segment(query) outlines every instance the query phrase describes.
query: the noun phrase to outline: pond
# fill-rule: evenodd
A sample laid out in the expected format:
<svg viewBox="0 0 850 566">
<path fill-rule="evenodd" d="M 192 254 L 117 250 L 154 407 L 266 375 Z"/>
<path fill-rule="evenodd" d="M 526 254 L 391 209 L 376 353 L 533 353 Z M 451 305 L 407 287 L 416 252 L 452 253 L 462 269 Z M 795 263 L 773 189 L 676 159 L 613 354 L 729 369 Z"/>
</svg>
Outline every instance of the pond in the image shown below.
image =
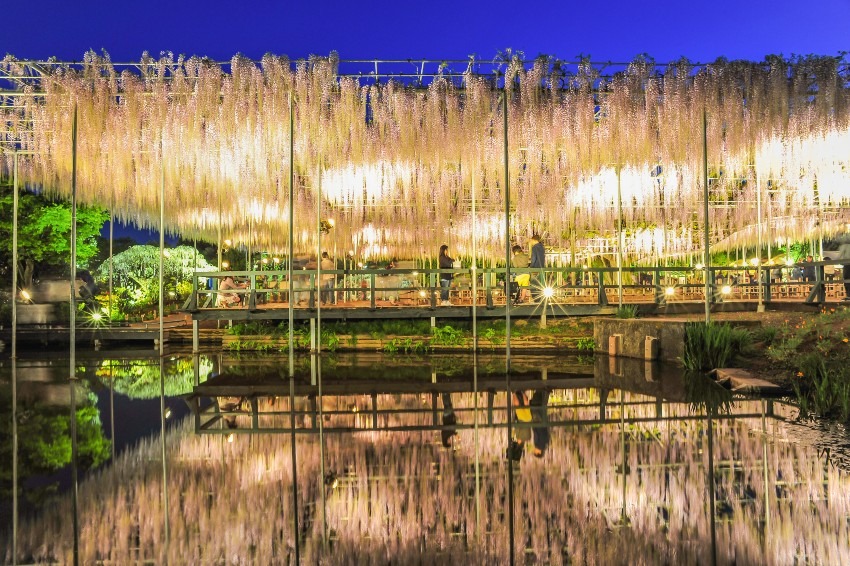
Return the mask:
<svg viewBox="0 0 850 566">
<path fill-rule="evenodd" d="M 70 462 L 68 359 L 46 359 L 43 353 L 23 353 L 14 365 L 18 380 L 20 515 L 17 536 L 18 563 L 73 563 L 75 551 L 81 563 L 326 564 L 708 564 L 850 563 L 850 483 L 846 470 L 846 433 L 796 421 L 798 410 L 785 401 L 737 397 L 699 376 L 683 376 L 680 368 L 606 357 L 512 356 L 509 379 L 503 355 L 435 355 L 418 357 L 363 353 L 296 357 L 290 374 L 288 357 L 212 352 L 197 355 L 130 352 L 83 352 L 77 357 L 79 381 L 74 392 L 78 411 L 79 483 L 75 500 Z M 3 418 L 1 560 L 12 564 L 11 441 L 9 418 Z M 0 368 L 2 413 L 9 416 L 11 404 L 11 360 L 4 359 Z"/>
</svg>

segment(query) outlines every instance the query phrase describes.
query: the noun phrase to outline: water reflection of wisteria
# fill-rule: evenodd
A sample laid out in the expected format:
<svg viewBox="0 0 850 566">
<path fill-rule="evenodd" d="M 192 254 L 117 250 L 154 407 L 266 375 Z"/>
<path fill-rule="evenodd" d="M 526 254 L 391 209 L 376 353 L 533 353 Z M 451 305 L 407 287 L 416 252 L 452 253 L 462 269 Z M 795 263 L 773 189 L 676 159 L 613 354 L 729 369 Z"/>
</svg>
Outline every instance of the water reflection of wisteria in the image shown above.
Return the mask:
<svg viewBox="0 0 850 566">
<path fill-rule="evenodd" d="M 551 444 L 543 459 L 524 457 L 514 475 L 515 537 L 519 562 L 612 564 L 705 563 L 711 554 L 706 420 L 685 406 L 627 393 L 611 392 L 603 424 L 593 424 L 600 414 L 597 390 L 555 390 L 550 399 Z M 480 462 L 480 521 L 476 521 L 475 450 L 471 410 L 476 400 L 472 393 L 457 393 L 453 399 L 460 427 L 454 449 L 443 448 L 438 431 L 365 432 L 325 435 L 323 478 L 318 435 L 297 433 L 298 521 L 302 564 L 507 563 L 508 552 L 506 433 L 504 428 L 479 428 L 478 439 Z M 289 435 L 217 435 L 195 435 L 188 419 L 168 435 L 170 546 L 165 548 L 159 439 L 148 439 L 82 484 L 80 491 L 81 561 L 123 563 L 144 559 L 177 563 L 281 563 L 291 560 L 295 544 Z M 713 419 L 717 550 L 719 563 L 850 563 L 847 516 L 850 512 L 848 475 L 826 464 L 807 446 L 789 441 L 789 424 L 771 418 L 766 401 L 741 401 L 732 412 L 746 417 Z M 21 528 L 19 546 L 28 560 L 71 562 L 70 500 L 66 497 Z M 422 395 L 399 395 L 380 399 L 403 410 L 426 406 Z M 398 412 L 392 418 L 410 425 L 432 422 L 430 412 Z M 341 410 L 326 421 L 329 427 L 369 416 Z M 324 399 L 324 409 L 351 408 L 346 399 Z M 263 402 L 276 409 L 288 409 L 287 399 Z M 505 393 L 496 393 L 496 407 L 505 407 Z M 311 415 L 299 420 L 298 427 L 312 427 Z M 324 516 L 327 522 L 327 547 L 323 542 Z"/>
</svg>

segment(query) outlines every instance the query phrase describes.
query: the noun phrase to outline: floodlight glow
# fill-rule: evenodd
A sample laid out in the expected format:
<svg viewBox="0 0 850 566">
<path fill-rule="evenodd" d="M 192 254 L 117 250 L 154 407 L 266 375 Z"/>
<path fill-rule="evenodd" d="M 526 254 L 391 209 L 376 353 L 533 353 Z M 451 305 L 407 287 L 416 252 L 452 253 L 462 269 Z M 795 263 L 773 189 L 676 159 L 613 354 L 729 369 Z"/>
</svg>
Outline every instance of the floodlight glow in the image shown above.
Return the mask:
<svg viewBox="0 0 850 566">
<path fill-rule="evenodd" d="M 91 319 L 96 322 L 98 322 L 102 320 L 102 314 L 98 312 L 95 312 L 91 314 Z"/>
<path fill-rule="evenodd" d="M 731 292 L 731 286 L 727 285 L 723 285 L 721 289 L 721 293 L 724 295 L 729 295 Z"/>
<path fill-rule="evenodd" d="M 668 296 L 673 296 L 675 293 L 675 288 L 673 287 L 667 287 L 665 290 L 665 294 Z"/>
<path fill-rule="evenodd" d="M 543 294 L 546 299 L 551 298 L 554 294 L 554 289 L 550 286 L 545 286 L 543 290 Z"/>
<path fill-rule="evenodd" d="M 225 261 L 223 261 L 221 265 L 223 269 L 228 269 L 230 265 L 229 262 Z"/>
<path fill-rule="evenodd" d="M 32 297 L 30 293 L 27 289 L 22 289 L 20 292 L 20 296 L 23 300 L 28 301 L 32 300 Z"/>
<path fill-rule="evenodd" d="M 419 293 L 420 298 L 425 298 L 426 296 L 426 292 L 424 290 L 420 290 Z"/>
</svg>

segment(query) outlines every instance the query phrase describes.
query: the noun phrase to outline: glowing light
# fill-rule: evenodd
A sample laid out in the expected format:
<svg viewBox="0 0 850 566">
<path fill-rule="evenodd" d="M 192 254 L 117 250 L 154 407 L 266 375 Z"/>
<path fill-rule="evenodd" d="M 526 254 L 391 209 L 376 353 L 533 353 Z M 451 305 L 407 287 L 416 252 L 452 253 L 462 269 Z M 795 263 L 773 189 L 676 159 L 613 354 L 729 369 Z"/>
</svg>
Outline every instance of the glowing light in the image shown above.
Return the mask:
<svg viewBox="0 0 850 566">
<path fill-rule="evenodd" d="M 268 258 L 264 257 L 261 261 L 264 265 L 268 264 L 269 262 Z"/>
<path fill-rule="evenodd" d="M 91 314 L 91 319 L 96 322 L 98 322 L 102 320 L 102 314 L 98 312 L 95 312 Z"/>
<path fill-rule="evenodd" d="M 754 257 L 750 260 L 750 264 L 755 267 L 759 265 L 760 261 L 759 258 L 755 257 Z"/>
<path fill-rule="evenodd" d="M 276 264 L 280 263 L 280 259 L 278 257 L 274 257 L 273 259 L 273 263 Z"/>
<path fill-rule="evenodd" d="M 231 247 L 232 245 L 232 241 L 229 239 L 225 239 L 224 242 L 223 242 L 226 247 Z"/>
<path fill-rule="evenodd" d="M 426 296 L 426 292 L 424 290 L 420 290 L 419 293 L 419 297 L 421 298 L 425 298 Z"/>
<path fill-rule="evenodd" d="M 172 291 L 168 291 L 170 292 L 168 293 L 170 298 L 175 298 L 176 296 L 176 292 Z"/>
<path fill-rule="evenodd" d="M 163 249 L 163 256 L 166 258 L 170 258 L 171 256 L 171 254 L 169 250 L 165 249 Z"/>
<path fill-rule="evenodd" d="M 675 293 L 675 287 L 667 287 L 665 290 L 665 295 L 669 296 L 673 296 Z"/>
<path fill-rule="evenodd" d="M 164 415 L 165 419 L 169 419 L 172 414 L 172 412 L 170 408 L 166 408 L 165 410 L 165 414 Z"/>
<path fill-rule="evenodd" d="M 222 269 L 228 269 L 230 266 L 229 262 L 225 261 L 223 261 L 221 265 L 222 267 Z"/>
<path fill-rule="evenodd" d="M 362 262 L 358 262 L 357 266 L 360 268 L 363 268 L 363 264 Z"/>
<path fill-rule="evenodd" d="M 231 433 L 227 435 L 227 441 L 228 443 L 232 443 L 234 440 L 234 435 L 235 434 Z"/>
<path fill-rule="evenodd" d="M 554 289 L 550 286 L 545 286 L 543 290 L 543 294 L 546 299 L 551 298 L 554 294 Z"/>
<path fill-rule="evenodd" d="M 355 253 L 353 250 L 349 250 L 348 252 L 348 256 L 353 258 L 353 257 Z"/>
<path fill-rule="evenodd" d="M 730 294 L 732 290 L 731 286 L 727 285 L 723 285 L 721 288 L 721 293 L 724 295 L 728 295 Z"/>
<path fill-rule="evenodd" d="M 785 261 L 785 265 L 788 266 L 793 266 L 795 262 L 791 258 L 787 258 Z"/>
<path fill-rule="evenodd" d="M 327 223 L 330 227 L 334 227 L 335 225 L 335 221 L 333 218 L 329 218 L 327 219 Z"/>
<path fill-rule="evenodd" d="M 23 300 L 28 301 L 32 300 L 32 297 L 30 293 L 27 289 L 22 289 L 20 292 L 20 296 Z"/>
<path fill-rule="evenodd" d="M 697 263 L 695 266 L 696 271 L 697 270 L 701 270 L 705 268 L 704 264 L 700 263 Z"/>
</svg>

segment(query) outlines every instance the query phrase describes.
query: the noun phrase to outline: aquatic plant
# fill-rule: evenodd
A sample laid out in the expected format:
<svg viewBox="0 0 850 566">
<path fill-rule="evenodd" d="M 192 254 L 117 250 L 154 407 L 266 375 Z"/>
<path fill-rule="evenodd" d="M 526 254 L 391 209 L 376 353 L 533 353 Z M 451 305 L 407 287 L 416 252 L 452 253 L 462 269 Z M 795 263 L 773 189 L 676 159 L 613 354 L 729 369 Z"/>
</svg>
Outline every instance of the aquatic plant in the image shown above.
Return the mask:
<svg viewBox="0 0 850 566">
<path fill-rule="evenodd" d="M 724 323 L 686 323 L 683 359 L 683 365 L 688 370 L 702 372 L 717 368 L 727 367 L 727 363 L 736 355 L 747 351 L 752 343 L 752 337 L 748 330 L 741 328 L 736 328 Z"/>
</svg>

